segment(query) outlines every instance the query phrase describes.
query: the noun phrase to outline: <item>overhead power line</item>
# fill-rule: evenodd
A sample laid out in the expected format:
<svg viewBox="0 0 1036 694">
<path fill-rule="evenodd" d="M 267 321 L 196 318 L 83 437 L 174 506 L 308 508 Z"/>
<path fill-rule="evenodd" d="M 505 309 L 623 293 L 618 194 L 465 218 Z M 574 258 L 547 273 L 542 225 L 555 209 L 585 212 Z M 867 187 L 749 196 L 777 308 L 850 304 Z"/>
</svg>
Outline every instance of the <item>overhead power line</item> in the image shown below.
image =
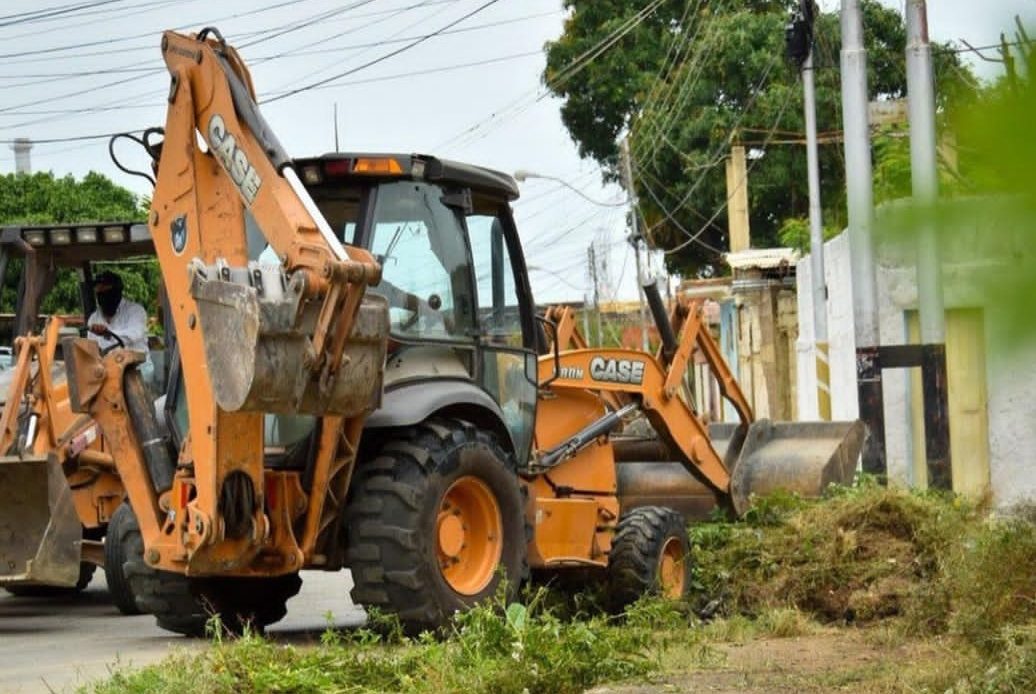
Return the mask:
<svg viewBox="0 0 1036 694">
<path fill-rule="evenodd" d="M 308 91 L 350 75 L 384 61 L 411 49 L 451 28 L 497 3 L 500 0 L 489 0 L 477 8 L 442 26 L 439 30 L 408 43 L 403 46 L 357 66 L 297 88 L 290 90 L 275 97 L 267 99 L 263 104 L 278 101 Z"/>
<path fill-rule="evenodd" d="M 0 18 L 0 27 L 4 27 L 35 22 L 48 18 L 72 14 L 83 9 L 87 9 L 124 2 L 126 0 L 93 0 L 93 1 L 51 9 L 44 9 L 13 15 L 9 15 L 5 18 Z"/>
<path fill-rule="evenodd" d="M 529 90 L 501 108 L 440 144 L 435 149 L 440 151 L 452 146 L 460 147 L 486 136 L 489 128 L 519 115 L 549 94 L 549 88 L 572 78 L 655 11 L 664 0 L 655 0 L 626 20 L 610 34 L 576 58 L 553 78 L 548 81 L 548 85 L 542 89 Z"/>
</svg>

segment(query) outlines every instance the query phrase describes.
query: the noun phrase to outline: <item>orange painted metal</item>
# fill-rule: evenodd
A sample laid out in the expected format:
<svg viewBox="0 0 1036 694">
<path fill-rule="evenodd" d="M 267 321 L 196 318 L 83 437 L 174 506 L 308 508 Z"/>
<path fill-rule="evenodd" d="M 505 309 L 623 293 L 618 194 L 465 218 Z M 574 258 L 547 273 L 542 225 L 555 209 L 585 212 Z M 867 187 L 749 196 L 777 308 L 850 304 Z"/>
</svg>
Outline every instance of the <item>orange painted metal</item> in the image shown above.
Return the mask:
<svg viewBox="0 0 1036 694">
<path fill-rule="evenodd" d="M 454 590 L 463 595 L 477 595 L 490 583 L 499 564 L 503 549 L 503 524 L 499 506 L 493 493 L 484 482 L 473 476 L 465 476 L 456 480 L 445 493 L 437 516 L 434 531 L 436 553 L 443 579 Z"/>
<path fill-rule="evenodd" d="M 170 316 L 177 332 L 190 428 L 180 452 L 172 489 L 159 500 L 149 485 L 140 442 L 136 438 L 120 394 L 121 372 L 116 363 L 119 350 L 103 360 L 104 382 L 90 409 L 102 426 L 141 525 L 147 563 L 162 569 L 190 574 L 273 575 L 296 571 L 310 559 L 323 563 L 332 520 L 344 501 L 360 431 L 358 422 L 330 416 L 323 421 L 310 493 L 304 492 L 298 472 L 264 472 L 263 415 L 259 412 L 226 412 L 214 403 L 198 308 L 190 291 L 189 264 L 196 260 L 209 265 L 221 259 L 231 266 L 246 267 L 249 258 L 245 227 L 246 208 L 256 221 L 287 272 L 301 275 L 304 296 L 320 306 L 310 338 L 312 375 L 324 384 L 335 378 L 367 282 L 377 282 L 381 270 L 368 252 L 349 247 L 346 258 L 339 258 L 296 193 L 270 160 L 257 137 L 238 116 L 225 64 L 255 99 L 251 76 L 235 50 L 220 41 L 166 31 L 162 40 L 162 53 L 172 79 L 163 146 L 149 222 L 170 306 Z M 227 479 L 244 474 L 255 496 L 249 533 L 228 538 L 218 504 Z M 197 145 L 199 132 L 213 145 L 230 142 L 229 171 L 218 163 L 223 152 L 207 152 Z M 174 248 L 173 225 L 184 232 Z"/>
<path fill-rule="evenodd" d="M 686 560 L 686 549 L 677 537 L 669 537 L 663 545 L 657 572 L 659 587 L 663 596 L 670 599 L 678 599 L 682 597 L 686 588 L 686 577 L 683 567 Z"/>
<path fill-rule="evenodd" d="M 697 351 L 720 381 L 722 394 L 732 403 L 746 428 L 753 420 L 752 411 L 702 321 L 700 302 L 677 302 L 670 316 L 679 345 L 666 364 L 660 352 L 657 356 L 638 350 L 588 348 L 579 334 L 570 308 L 552 307 L 546 316 L 556 324 L 559 346 L 573 347 L 560 352 L 557 363 L 552 352 L 539 359 L 539 379 L 548 385 L 540 389 L 535 440 L 537 451 L 547 451 L 622 404 L 637 402 L 656 432 L 681 463 L 723 500 L 729 496 L 731 474 L 711 443 L 707 428 L 680 395 L 685 371 Z M 545 567 L 584 564 L 605 566 L 619 513 L 615 453 L 607 436 L 546 471 L 536 471 L 526 476 L 530 499 L 528 517 L 534 528 L 529 554 L 531 567 Z M 676 564 L 670 561 L 665 571 L 676 572 Z"/>
<path fill-rule="evenodd" d="M 43 456 L 53 453 L 63 465 L 70 485 L 73 504 L 84 528 L 92 529 L 104 526 L 122 499 L 124 492 L 110 455 L 104 451 L 100 431 L 91 418 L 72 412 L 67 381 L 54 379 L 58 341 L 62 329 L 69 323 L 64 317 L 55 316 L 50 318 L 42 335 L 31 334 L 16 338 L 15 346 L 18 356 L 0 419 L 0 452 L 7 453 L 16 444 L 19 431 L 19 416 L 24 406 L 37 417 L 36 436 L 28 453 Z"/>
</svg>

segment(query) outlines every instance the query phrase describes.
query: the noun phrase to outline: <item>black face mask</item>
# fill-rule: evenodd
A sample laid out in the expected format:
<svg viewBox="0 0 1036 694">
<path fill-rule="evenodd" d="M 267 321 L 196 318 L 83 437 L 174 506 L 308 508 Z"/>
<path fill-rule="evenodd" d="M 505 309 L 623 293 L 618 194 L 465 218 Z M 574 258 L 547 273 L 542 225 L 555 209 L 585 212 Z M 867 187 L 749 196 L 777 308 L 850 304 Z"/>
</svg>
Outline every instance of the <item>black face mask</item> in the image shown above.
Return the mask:
<svg viewBox="0 0 1036 694">
<path fill-rule="evenodd" d="M 114 316 L 121 301 L 122 297 L 121 291 L 115 290 L 111 290 L 97 294 L 97 302 L 104 316 L 110 318 Z"/>
</svg>

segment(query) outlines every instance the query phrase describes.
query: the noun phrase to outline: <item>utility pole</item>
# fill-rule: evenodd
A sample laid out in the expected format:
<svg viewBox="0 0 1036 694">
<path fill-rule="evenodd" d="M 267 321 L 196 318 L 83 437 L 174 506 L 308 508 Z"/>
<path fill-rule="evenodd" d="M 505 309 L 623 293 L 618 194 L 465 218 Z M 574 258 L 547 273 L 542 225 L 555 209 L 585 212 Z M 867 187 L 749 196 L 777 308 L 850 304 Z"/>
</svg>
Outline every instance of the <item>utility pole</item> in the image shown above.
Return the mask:
<svg viewBox="0 0 1036 694">
<path fill-rule="evenodd" d="M 878 303 L 873 243 L 871 231 L 873 212 L 873 186 L 868 115 L 867 56 L 863 40 L 863 26 L 859 0 L 841 0 L 841 82 L 849 237 L 855 334 L 858 396 L 860 416 L 870 430 L 863 452 L 863 471 L 884 476 L 887 470 L 885 457 L 882 376 L 879 352 Z"/>
<path fill-rule="evenodd" d="M 827 313 L 827 293 L 824 256 L 824 246 L 818 154 L 813 59 L 813 43 L 814 5 L 812 0 L 800 0 L 800 10 L 793 18 L 786 32 L 788 55 L 800 65 L 804 94 L 804 108 L 806 137 L 810 233 L 810 256 L 817 397 L 819 418 L 823 420 L 831 420 L 831 403 Z"/>
<path fill-rule="evenodd" d="M 592 242 L 588 248 L 588 258 L 591 277 L 593 284 L 593 303 L 595 311 L 595 319 L 597 334 L 596 346 L 603 346 L 603 338 L 600 302 L 599 281 L 595 246 Z M 587 340 L 589 341 L 589 332 L 587 332 Z M 585 329 L 588 331 L 588 322 Z"/>
<path fill-rule="evenodd" d="M 915 202 L 923 206 L 930 206 L 936 201 L 938 193 L 937 150 L 933 76 L 925 0 L 906 0 L 906 25 L 907 33 L 906 60 L 912 182 L 912 190 Z M 945 322 L 940 259 L 935 226 L 930 222 L 924 222 L 919 230 L 917 270 L 921 341 L 927 344 L 943 343 L 945 339 Z"/>
<path fill-rule="evenodd" d="M 922 388 L 924 396 L 924 435 L 929 487 L 952 489 L 952 478 L 945 345 L 945 313 L 942 280 L 942 265 L 936 227 L 932 216 L 926 209 L 920 218 L 917 247 L 917 279 L 922 349 Z M 907 35 L 906 58 L 912 182 L 912 190 L 915 204 L 923 208 L 932 208 L 938 197 L 937 139 L 936 134 L 934 84 L 925 0 L 906 0 L 906 23 Z"/>
<path fill-rule="evenodd" d="M 734 145 L 731 149 L 731 155 L 726 164 L 726 181 L 728 205 L 728 231 L 730 239 L 730 252 L 736 252 L 747 250 L 751 247 L 746 154 L 745 147 L 741 145 Z"/>
<path fill-rule="evenodd" d="M 642 269 L 640 235 L 636 193 L 634 188 L 628 136 L 620 142 L 620 154 L 622 166 L 622 172 L 630 203 L 631 231 L 630 241 L 634 249 L 639 301 L 639 319 L 641 331 L 642 348 L 646 353 L 650 347 L 648 336 L 647 314 L 644 291 L 642 287 L 645 280 Z"/>
</svg>

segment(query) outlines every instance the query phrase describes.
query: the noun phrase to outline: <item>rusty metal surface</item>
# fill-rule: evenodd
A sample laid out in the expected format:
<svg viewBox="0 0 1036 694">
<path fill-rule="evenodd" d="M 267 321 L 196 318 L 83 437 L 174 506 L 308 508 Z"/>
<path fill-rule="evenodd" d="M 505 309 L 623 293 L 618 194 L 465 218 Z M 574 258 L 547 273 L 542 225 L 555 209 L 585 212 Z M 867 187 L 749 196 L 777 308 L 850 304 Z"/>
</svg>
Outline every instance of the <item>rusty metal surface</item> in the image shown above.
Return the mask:
<svg viewBox="0 0 1036 694">
<path fill-rule="evenodd" d="M 301 283 L 265 276 L 257 289 L 238 277 L 241 268 L 205 268 L 195 272 L 191 290 L 197 304 L 210 380 L 217 404 L 228 412 L 249 411 L 354 416 L 374 406 L 380 389 L 388 329 L 387 303 L 382 297 L 367 295 L 363 299 L 334 382 L 324 389 L 315 377 L 313 349 L 308 336 L 309 326 L 299 324 L 299 315 L 306 316 Z"/>
<path fill-rule="evenodd" d="M 5 456 L 0 458 L 0 584 L 27 583 L 57 586 L 74 586 L 79 578 L 82 527 L 73 504 L 71 490 L 60 466 L 54 458 Z"/>
<path fill-rule="evenodd" d="M 862 421 L 840 422 L 809 422 L 777 423 L 759 419 L 751 425 L 731 480 L 731 495 L 735 509 L 739 515 L 749 508 L 752 494 L 761 496 L 780 490 L 796 493 L 804 497 L 818 497 L 832 484 L 846 484 L 852 481 L 863 444 L 865 429 Z"/>
<path fill-rule="evenodd" d="M 687 522 L 706 520 L 719 504 L 715 495 L 706 485 L 689 473 L 682 463 L 669 461 L 627 461 L 617 463 L 618 496 L 622 515 L 632 509 L 644 506 L 661 506 L 671 508 L 682 514 Z"/>
</svg>

